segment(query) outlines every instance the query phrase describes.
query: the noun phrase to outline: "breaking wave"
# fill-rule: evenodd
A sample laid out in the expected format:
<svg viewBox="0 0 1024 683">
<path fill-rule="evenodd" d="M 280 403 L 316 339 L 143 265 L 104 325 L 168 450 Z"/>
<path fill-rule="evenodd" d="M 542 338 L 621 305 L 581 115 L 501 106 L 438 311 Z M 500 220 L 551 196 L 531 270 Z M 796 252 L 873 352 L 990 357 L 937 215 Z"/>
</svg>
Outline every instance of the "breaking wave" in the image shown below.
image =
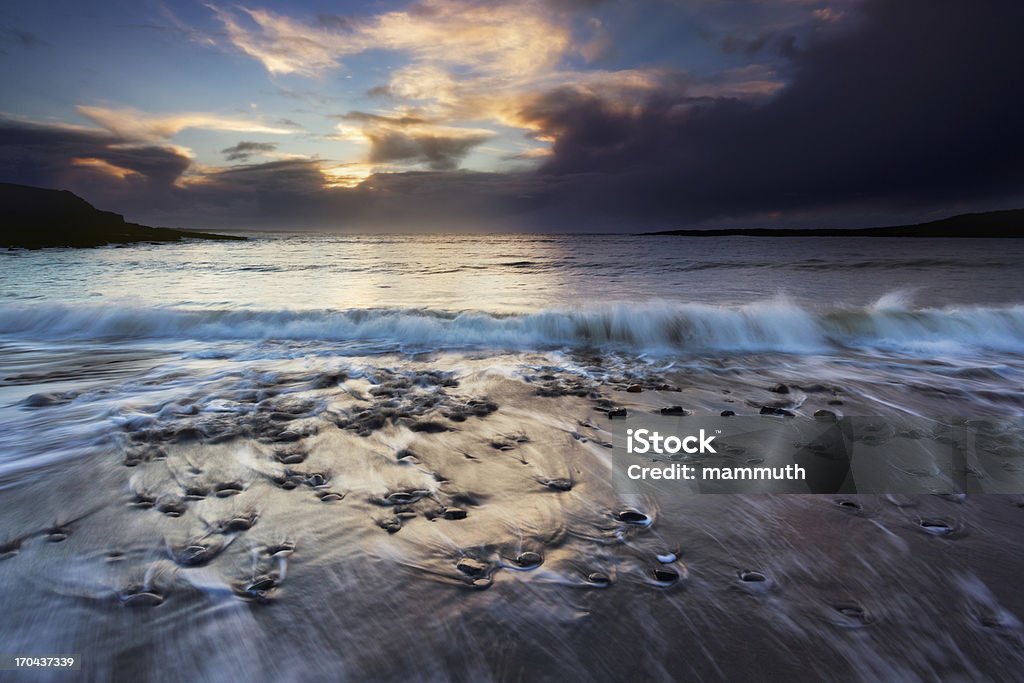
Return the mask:
<svg viewBox="0 0 1024 683">
<path fill-rule="evenodd" d="M 458 348 L 547 349 L 563 347 L 587 347 L 638 352 L 753 352 L 820 353 L 835 348 L 891 348 L 928 353 L 968 351 L 978 349 L 1024 353 L 1024 305 L 985 307 L 911 308 L 899 295 L 888 295 L 869 307 L 836 307 L 823 311 L 812 311 L 780 298 L 736 307 L 666 303 L 605 306 L 511 314 L 402 308 L 307 310 L 194 309 L 102 304 L 69 305 L 48 303 L 0 305 L 0 335 L 10 338 L 47 339 L 264 341 L 382 342 L 402 348 Z"/>
</svg>

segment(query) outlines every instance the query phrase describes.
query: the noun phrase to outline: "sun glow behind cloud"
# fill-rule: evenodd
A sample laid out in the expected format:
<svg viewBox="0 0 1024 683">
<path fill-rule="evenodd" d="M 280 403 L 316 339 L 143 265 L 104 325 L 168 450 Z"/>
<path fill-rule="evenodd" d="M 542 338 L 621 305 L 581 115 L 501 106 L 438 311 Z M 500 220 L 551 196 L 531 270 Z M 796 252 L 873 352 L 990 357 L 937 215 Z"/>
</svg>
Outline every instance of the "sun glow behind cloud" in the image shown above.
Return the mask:
<svg viewBox="0 0 1024 683">
<path fill-rule="evenodd" d="M 319 168 L 326 187 L 351 187 L 378 173 L 413 171 L 450 171 L 466 167 L 489 171 L 528 168 L 548 160 L 558 132 L 549 128 L 544 112 L 550 93 L 561 91 L 572 98 L 591 98 L 618 114 L 639 111 L 645 98 L 679 77 L 665 67 L 597 68 L 592 63 L 614 48 L 605 22 L 585 12 L 587 5 L 533 0 L 512 3 L 465 0 L 423 0 L 395 10 L 359 16 L 287 14 L 256 6 L 213 3 L 203 6 L 220 32 L 196 32 L 165 8 L 174 29 L 195 43 L 241 54 L 259 63 L 282 93 L 323 93 L 319 109 L 327 130 L 307 118 L 302 126 L 287 118 L 267 119 L 256 101 L 232 111 L 151 112 L 131 107 L 79 104 L 76 112 L 115 137 L 113 144 L 154 145 L 191 163 L 177 185 L 201 184 L 203 175 L 243 166 L 302 160 Z M 332 83 L 369 55 L 382 55 L 379 81 L 370 91 L 375 105 L 324 113 Z M 769 97 L 782 83 L 769 68 L 730 72 L 718 78 L 688 85 L 695 99 L 724 96 L 743 98 Z M 112 178 L 142 173 L 132 169 L 118 175 L 116 163 L 96 154 L 79 156 Z M 284 87 L 281 79 L 312 82 L 311 86 Z M 203 142 L 212 134 L 220 144 Z M 245 138 L 225 138 L 233 132 Z"/>
<path fill-rule="evenodd" d="M 989 74 L 1007 70 L 1001 22 L 965 12 L 954 0 L 934 0 L 926 26 L 915 11 L 880 0 L 654 0 L 620 4 L 596 0 L 389 0 L 385 3 L 332 2 L 326 15 L 320 3 L 207 0 L 213 4 L 174 3 L 126 11 L 138 23 L 118 24 L 121 8 L 103 4 L 61 41 L 44 12 L 32 10 L 35 32 L 52 39 L 30 50 L 5 52 L 7 93 L 0 118 L 0 167 L 8 180 L 69 187 L 121 208 L 137 197 L 141 221 L 153 206 L 180 212 L 188 220 L 203 211 L 211 224 L 233 220 L 241 209 L 267 223 L 305 213 L 305 224 L 327 224 L 341 216 L 410 221 L 509 215 L 527 224 L 543 219 L 560 226 L 580 221 L 580 206 L 608 221 L 681 215 L 712 220 L 773 216 L 792 221 L 794 207 L 842 207 L 896 194 L 913 203 L 941 184 L 941 198 L 979 191 L 970 177 L 942 185 L 947 163 L 912 164 L 961 139 L 919 140 L 944 128 L 916 123 L 948 117 L 947 129 L 964 129 L 945 93 L 972 90 L 971 110 L 958 116 L 1008 140 L 1017 127 L 1001 123 L 1007 91 L 982 78 L 966 88 L 956 80 L 966 73 Z M 1012 177 L 1011 143 L 989 146 L 981 139 L 957 152 L 969 168 L 1002 169 L 992 177 Z M 867 157 L 901 143 L 906 150 L 903 174 L 887 173 L 883 184 L 874 170 L 891 162 Z M 33 94 L 32 83 L 51 74 L 65 85 L 43 100 Z M 1017 17 L 1020 7 L 1005 5 L 1004 14 Z M 848 197 L 850 187 L 870 189 Z"/>
</svg>

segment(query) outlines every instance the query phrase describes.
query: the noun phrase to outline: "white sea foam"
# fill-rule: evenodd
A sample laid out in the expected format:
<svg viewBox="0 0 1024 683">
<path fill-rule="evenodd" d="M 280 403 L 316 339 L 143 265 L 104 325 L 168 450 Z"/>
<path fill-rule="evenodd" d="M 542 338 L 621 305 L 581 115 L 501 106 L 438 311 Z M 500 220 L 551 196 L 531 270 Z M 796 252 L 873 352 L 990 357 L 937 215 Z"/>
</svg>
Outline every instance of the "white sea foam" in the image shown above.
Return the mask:
<svg viewBox="0 0 1024 683">
<path fill-rule="evenodd" d="M 677 351 L 692 352 L 754 352 L 819 353 L 838 348 L 890 348 L 922 353 L 967 351 L 977 349 L 1024 353 L 1024 305 L 932 308 L 910 308 L 901 297 L 888 295 L 872 306 L 811 310 L 781 298 L 735 307 L 666 303 L 606 305 L 580 309 L 556 309 L 516 314 L 400 308 L 333 310 L 307 310 L 193 309 L 131 305 L 34 303 L 0 305 L 0 336 L 30 340 L 64 339 L 242 341 L 261 340 L 386 343 L 402 348 L 457 348 L 546 349 L 564 347 L 588 347 L 639 352 Z"/>
</svg>

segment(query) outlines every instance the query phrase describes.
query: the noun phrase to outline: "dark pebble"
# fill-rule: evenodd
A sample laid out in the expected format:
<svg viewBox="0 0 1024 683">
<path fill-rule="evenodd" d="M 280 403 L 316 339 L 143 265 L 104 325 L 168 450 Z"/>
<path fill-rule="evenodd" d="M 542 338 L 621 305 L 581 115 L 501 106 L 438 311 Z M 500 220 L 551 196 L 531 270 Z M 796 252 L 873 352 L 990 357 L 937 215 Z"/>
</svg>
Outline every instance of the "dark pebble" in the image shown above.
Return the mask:
<svg viewBox="0 0 1024 683">
<path fill-rule="evenodd" d="M 829 421 L 837 421 L 837 416 L 834 412 L 827 410 L 818 410 L 813 413 L 813 417 L 817 419 Z"/>
<path fill-rule="evenodd" d="M 790 394 L 790 389 L 787 385 L 780 383 L 773 386 L 769 388 L 769 391 L 780 394 Z"/>
<path fill-rule="evenodd" d="M 215 489 L 215 495 L 220 498 L 228 497 L 236 495 L 242 491 L 243 487 L 240 483 L 234 482 L 227 482 L 216 485 Z"/>
<path fill-rule="evenodd" d="M 646 526 L 650 524 L 651 520 L 649 516 L 639 511 L 632 509 L 626 509 L 619 512 L 616 516 L 619 520 L 628 524 Z"/>
<path fill-rule="evenodd" d="M 652 573 L 656 581 L 667 584 L 676 582 L 679 578 L 679 572 L 672 568 L 664 566 L 660 566 L 653 569 Z"/>
<path fill-rule="evenodd" d="M 186 506 L 182 503 L 176 500 L 162 502 L 157 505 L 157 510 L 170 517 L 179 517 L 184 514 L 186 510 Z"/>
<path fill-rule="evenodd" d="M 643 387 L 638 384 L 634 384 L 627 387 L 626 391 L 629 393 L 640 393 L 643 391 Z"/>
<path fill-rule="evenodd" d="M 490 568 L 488 564 L 476 559 L 467 557 L 459 560 L 456 565 L 456 569 L 466 575 L 471 577 L 478 578 L 485 577 L 488 573 Z"/>
<path fill-rule="evenodd" d="M 923 530 L 931 534 L 938 536 L 945 536 L 951 534 L 954 530 L 953 526 L 941 520 L 931 519 L 922 519 L 919 523 Z"/>
<path fill-rule="evenodd" d="M 298 464 L 305 461 L 309 455 L 305 452 L 300 450 L 285 450 L 275 452 L 275 458 L 283 464 Z"/>
<path fill-rule="evenodd" d="M 525 551 L 516 557 L 515 562 L 520 568 L 529 569 L 539 566 L 543 561 L 542 556 L 538 553 L 531 551 Z"/>
<path fill-rule="evenodd" d="M 452 520 L 461 520 L 466 518 L 468 514 L 467 511 L 460 508 L 452 507 L 446 507 L 443 514 L 445 519 Z"/>
<path fill-rule="evenodd" d="M 795 414 L 788 410 L 771 406 L 763 406 L 760 410 L 760 415 L 767 415 L 791 417 Z"/>
<path fill-rule="evenodd" d="M 723 417 L 727 417 L 734 416 L 736 415 L 735 411 L 731 410 L 724 410 L 719 414 Z"/>
<path fill-rule="evenodd" d="M 164 601 L 164 597 L 157 592 L 138 589 L 128 589 L 118 595 L 122 604 L 129 607 L 154 607 L 160 605 Z"/>
<path fill-rule="evenodd" d="M 402 529 L 402 521 L 397 517 L 393 517 L 381 521 L 378 523 L 380 527 L 389 533 L 392 534 L 396 533 Z"/>
<path fill-rule="evenodd" d="M 672 407 L 661 408 L 660 413 L 666 416 L 684 416 L 690 414 L 689 412 L 681 406 L 670 406 Z"/>
<path fill-rule="evenodd" d="M 607 414 L 609 419 L 623 418 L 627 418 L 627 413 L 626 408 L 610 409 Z"/>
</svg>

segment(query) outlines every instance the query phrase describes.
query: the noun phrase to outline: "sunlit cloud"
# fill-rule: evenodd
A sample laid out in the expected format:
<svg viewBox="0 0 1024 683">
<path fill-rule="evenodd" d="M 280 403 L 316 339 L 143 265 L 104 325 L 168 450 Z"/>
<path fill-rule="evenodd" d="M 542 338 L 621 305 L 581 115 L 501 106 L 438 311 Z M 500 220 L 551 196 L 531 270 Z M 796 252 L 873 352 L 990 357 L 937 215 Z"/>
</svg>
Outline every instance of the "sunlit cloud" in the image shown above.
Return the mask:
<svg viewBox="0 0 1024 683">
<path fill-rule="evenodd" d="M 350 20 L 338 17 L 322 17 L 317 24 L 304 22 L 266 10 L 243 8 L 232 11 L 213 5 L 211 9 L 223 26 L 232 45 L 242 52 L 260 61 L 272 75 L 294 74 L 316 76 L 340 66 L 343 57 L 373 49 L 407 52 L 414 62 L 460 67 L 475 73 L 519 78 L 537 73 L 552 66 L 564 55 L 570 44 L 569 30 L 554 21 L 539 3 L 510 4 L 474 3 L 457 0 L 429 0 L 407 10 L 387 12 L 368 19 Z"/>
<path fill-rule="evenodd" d="M 221 131 L 283 135 L 294 133 L 294 130 L 282 126 L 270 125 L 249 119 L 206 113 L 151 114 L 130 108 L 117 109 L 93 106 L 79 105 L 76 109 L 81 114 L 111 132 L 126 139 L 142 141 L 157 141 L 166 140 L 183 130 L 193 128 Z"/>
<path fill-rule="evenodd" d="M 439 125 L 421 117 L 405 114 L 390 116 L 354 111 L 337 117 L 342 120 L 337 126 L 339 139 L 364 143 L 369 147 L 365 161 L 371 164 L 388 163 L 406 165 L 421 165 L 432 170 L 454 170 L 473 148 L 496 136 L 495 132 L 487 129 Z"/>
<path fill-rule="evenodd" d="M 71 166 L 79 168 L 86 168 L 119 180 L 124 180 L 129 177 L 142 175 L 136 171 L 113 164 L 105 160 L 93 157 L 76 157 L 71 159 Z"/>
<path fill-rule="evenodd" d="M 377 168 L 374 164 L 356 163 L 345 163 L 347 164 L 321 165 L 320 170 L 324 179 L 324 188 L 352 188 L 357 187 L 377 172 Z"/>
</svg>

